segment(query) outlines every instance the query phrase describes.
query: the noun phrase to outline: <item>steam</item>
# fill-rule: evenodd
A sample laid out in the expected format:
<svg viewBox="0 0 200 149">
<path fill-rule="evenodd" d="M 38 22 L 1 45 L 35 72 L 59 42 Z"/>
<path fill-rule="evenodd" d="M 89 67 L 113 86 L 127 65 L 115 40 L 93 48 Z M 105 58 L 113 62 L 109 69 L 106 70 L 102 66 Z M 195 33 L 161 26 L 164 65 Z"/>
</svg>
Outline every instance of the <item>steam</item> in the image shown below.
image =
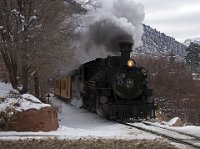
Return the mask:
<svg viewBox="0 0 200 149">
<path fill-rule="evenodd" d="M 79 39 L 73 40 L 73 46 L 75 45 L 76 49 L 73 56 L 69 57 L 70 62 L 66 68 L 65 66 L 65 74 L 70 73 L 72 69 L 77 69 L 80 65 L 84 63 L 100 57 L 105 57 L 108 55 L 119 54 L 118 42 L 127 41 L 125 42 L 130 42 L 134 43 L 133 49 L 142 45 L 141 39 L 143 32 L 143 27 L 141 23 L 144 19 L 145 14 L 144 13 L 144 9 L 142 5 L 138 3 L 136 3 L 132 0 L 102 0 L 102 6 L 101 8 L 89 11 L 88 16 L 85 18 L 87 19 L 80 24 L 87 27 L 77 28 L 77 32 L 79 33 L 81 32 L 82 37 L 74 36 Z M 82 102 L 80 101 L 78 96 L 74 98 L 72 104 L 78 105 L 80 106 Z"/>
<path fill-rule="evenodd" d="M 95 45 L 98 47 L 103 46 L 105 49 L 106 50 L 113 52 L 114 53 L 119 51 L 115 50 L 118 49 L 118 43 L 121 41 L 126 41 L 133 42 L 133 37 L 128 31 L 129 29 L 125 27 L 129 27 L 132 27 L 132 25 L 125 20 L 123 21 L 127 23 L 126 26 L 123 25 L 125 24 L 121 24 L 121 18 L 119 21 L 117 18 L 113 18 L 113 20 L 106 18 L 101 18 L 101 19 L 95 22 L 89 26 L 88 31 L 88 36 L 89 38 L 88 43 L 91 42 L 90 44 Z"/>
<path fill-rule="evenodd" d="M 134 43 L 133 49 L 142 45 L 141 39 L 143 32 L 143 27 L 141 23 L 144 19 L 145 14 L 144 13 L 144 8 L 142 4 L 136 3 L 132 0 L 101 0 L 102 2 L 101 8 L 92 10 L 89 11 L 85 19 L 81 21 L 80 25 L 84 27 L 77 28 L 77 32 L 81 34 L 81 38 L 78 36 L 74 36 L 79 39 L 74 40 L 73 46 L 77 47 L 76 48 L 75 52 L 69 65 L 67 68 L 66 72 L 70 72 L 72 70 L 78 68 L 82 64 L 100 57 L 104 58 L 110 55 L 119 55 L 118 42 L 125 41 Z M 77 16 L 81 19 L 83 17 Z"/>
<path fill-rule="evenodd" d="M 122 41 L 126 41 L 134 43 L 134 48 L 141 46 L 142 44 L 141 38 L 143 33 L 143 28 L 141 24 L 141 23 L 144 19 L 144 9 L 142 5 L 134 2 L 133 0 L 111 0 L 107 1 L 103 1 L 101 9 L 93 11 L 89 17 L 88 17 L 87 21 L 89 24 L 84 35 L 84 45 L 85 49 L 90 50 L 90 49 L 101 50 L 107 51 L 107 52 L 115 54 L 119 52 L 118 45 L 118 43 Z"/>
</svg>

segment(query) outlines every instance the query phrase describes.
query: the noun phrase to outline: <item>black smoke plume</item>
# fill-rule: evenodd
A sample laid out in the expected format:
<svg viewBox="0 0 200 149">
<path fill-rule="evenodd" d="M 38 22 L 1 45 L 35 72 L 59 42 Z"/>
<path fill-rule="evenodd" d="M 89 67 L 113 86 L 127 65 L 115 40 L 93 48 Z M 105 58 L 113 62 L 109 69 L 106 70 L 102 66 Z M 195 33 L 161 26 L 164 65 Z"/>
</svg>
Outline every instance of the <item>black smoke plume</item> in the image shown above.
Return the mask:
<svg viewBox="0 0 200 149">
<path fill-rule="evenodd" d="M 115 53 L 118 53 L 119 51 L 119 47 L 118 43 L 122 41 L 126 41 L 134 43 L 133 42 L 133 37 L 131 33 L 129 33 L 115 23 L 109 18 L 103 18 L 89 25 L 88 30 L 88 44 L 97 46 L 102 47 L 107 51 Z"/>
</svg>

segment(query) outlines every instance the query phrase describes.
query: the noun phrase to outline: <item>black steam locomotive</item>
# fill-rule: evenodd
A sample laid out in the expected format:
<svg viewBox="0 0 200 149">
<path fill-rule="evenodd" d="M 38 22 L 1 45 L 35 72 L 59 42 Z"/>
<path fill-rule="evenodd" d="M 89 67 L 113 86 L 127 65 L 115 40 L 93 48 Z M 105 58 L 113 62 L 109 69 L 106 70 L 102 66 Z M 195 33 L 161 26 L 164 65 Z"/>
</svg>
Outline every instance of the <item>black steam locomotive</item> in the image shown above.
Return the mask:
<svg viewBox="0 0 200 149">
<path fill-rule="evenodd" d="M 144 68 L 136 66 L 136 62 L 132 59 L 130 59 L 130 53 L 132 50 L 132 43 L 126 42 L 122 42 L 118 45 L 122 56 L 109 56 L 105 59 L 99 58 L 81 65 L 80 67 L 71 74 L 72 85 L 71 86 L 72 90 L 71 91 L 72 94 L 78 94 L 82 97 L 83 103 L 82 107 L 92 112 L 95 112 L 102 117 L 104 117 L 113 120 L 145 119 L 155 118 L 155 109 L 154 100 L 152 96 L 152 90 L 147 88 L 147 84 L 146 80 L 147 76 L 147 70 Z M 70 91 L 67 92 L 70 93 Z"/>
<path fill-rule="evenodd" d="M 126 120 L 132 118 L 136 119 L 139 118 L 146 119 L 155 117 L 155 111 L 154 100 L 152 96 L 152 90 L 147 88 L 147 84 L 146 80 L 147 76 L 147 70 L 144 68 L 136 66 L 136 62 L 132 59 L 130 59 L 130 53 L 132 50 L 132 43 L 126 42 L 120 42 L 119 45 L 121 56 L 108 56 L 106 59 L 98 58 L 95 60 L 86 63 L 80 66 L 80 68 L 71 76 L 80 76 L 78 78 L 81 83 L 81 92 L 80 92 L 83 102 L 83 107 L 91 111 L 95 112 L 99 115 L 106 118 L 116 120 Z"/>
</svg>

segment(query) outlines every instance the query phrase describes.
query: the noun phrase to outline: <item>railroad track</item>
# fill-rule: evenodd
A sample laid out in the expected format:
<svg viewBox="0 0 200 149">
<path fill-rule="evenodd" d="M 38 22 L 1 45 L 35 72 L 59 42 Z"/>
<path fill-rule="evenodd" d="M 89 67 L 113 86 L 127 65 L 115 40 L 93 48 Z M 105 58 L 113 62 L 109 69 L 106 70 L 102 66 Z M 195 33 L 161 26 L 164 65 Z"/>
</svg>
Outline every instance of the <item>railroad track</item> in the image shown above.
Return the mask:
<svg viewBox="0 0 200 149">
<path fill-rule="evenodd" d="M 182 132 L 175 130 L 173 130 L 169 128 L 162 126 L 160 126 L 148 121 L 143 121 L 142 123 L 146 125 L 154 126 L 157 127 L 167 130 L 179 133 L 180 134 L 182 134 L 188 136 L 193 137 L 198 140 L 200 140 L 200 137 L 190 134 Z"/>
<path fill-rule="evenodd" d="M 146 132 L 153 134 L 158 135 L 162 137 L 166 138 L 174 142 L 182 144 L 195 148 L 200 149 L 200 138 L 196 136 L 173 130 L 159 126 L 156 125 L 151 122 L 145 121 L 140 121 L 142 122 L 135 123 L 119 122 L 122 124 L 128 126 L 133 127 Z"/>
</svg>

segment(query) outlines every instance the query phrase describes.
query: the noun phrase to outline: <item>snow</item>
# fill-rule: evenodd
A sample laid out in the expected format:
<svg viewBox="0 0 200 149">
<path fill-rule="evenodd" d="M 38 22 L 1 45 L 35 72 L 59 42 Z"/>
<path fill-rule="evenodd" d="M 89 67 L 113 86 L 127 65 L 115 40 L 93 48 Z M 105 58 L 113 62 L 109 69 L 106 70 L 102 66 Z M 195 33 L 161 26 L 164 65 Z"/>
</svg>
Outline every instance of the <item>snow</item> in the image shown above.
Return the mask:
<svg viewBox="0 0 200 149">
<path fill-rule="evenodd" d="M 83 104 L 83 103 L 82 99 L 73 98 L 71 102 L 72 105 L 78 108 L 80 108 Z"/>
<path fill-rule="evenodd" d="M 184 126 L 182 127 L 171 127 L 172 130 L 176 130 L 180 132 L 182 132 L 193 135 L 200 137 L 200 126 Z"/>
<path fill-rule="evenodd" d="M 72 105 L 73 102 L 78 102 L 74 105 L 78 105 L 79 100 L 75 100 L 72 102 L 64 102 L 51 95 L 50 100 L 51 105 L 58 109 L 59 127 L 56 131 L 44 132 L 18 132 L 12 131 L 4 132 L 0 132 L 0 139 L 7 140 L 11 140 L 32 138 L 36 139 L 47 138 L 55 137 L 61 139 L 78 139 L 82 138 L 89 139 L 93 138 L 116 139 L 135 139 L 140 140 L 146 139 L 148 140 L 161 139 L 161 137 L 148 133 L 142 131 L 135 128 L 131 128 L 127 126 L 122 125 L 118 123 L 112 122 L 105 119 L 101 118 L 97 115 L 89 112 L 83 109 L 78 108 Z M 42 104 L 38 99 L 33 96 L 29 94 L 23 94 L 16 99 L 10 98 L 6 98 L 3 103 L 0 103 L 0 111 L 5 110 L 5 107 L 15 107 L 16 110 L 20 111 L 32 108 L 40 109 L 42 106 L 51 106 L 46 104 Z M 166 127 L 173 130 L 174 129 L 178 131 L 200 136 L 200 127 L 196 126 L 172 127 L 171 126 L 177 118 L 175 118 L 170 121 L 165 123 L 169 125 L 162 125 L 157 122 L 153 124 L 158 125 L 161 127 Z M 1 95 L 7 96 L 12 89 L 9 84 L 0 83 L 0 91 Z M 18 107 L 14 106 L 16 102 L 21 105 Z M 171 136 L 179 136 L 175 133 L 172 133 Z M 135 123 L 135 125 L 142 125 L 142 123 Z M 143 125 L 145 128 L 150 126 Z M 151 129 L 156 129 L 152 127 Z"/>
<path fill-rule="evenodd" d="M 170 125 L 163 125 L 157 122 L 155 122 L 154 125 L 158 126 L 162 128 L 162 127 L 165 128 L 172 130 L 174 130 L 180 132 L 181 132 L 192 135 L 199 137 L 200 137 L 200 126 L 187 126 L 177 127 L 173 127 Z M 177 118 L 174 118 L 168 122 L 164 123 L 167 124 L 168 124 L 175 120 Z"/>
<path fill-rule="evenodd" d="M 59 121 L 60 127 L 56 132 L 52 132 L 51 134 L 59 134 L 68 138 L 93 137 L 115 138 L 126 139 L 151 139 L 160 138 L 156 136 L 141 131 L 136 129 L 130 129 L 129 127 L 113 122 L 101 118 L 97 115 L 89 112 L 83 109 L 78 108 L 72 105 L 70 102 L 66 103 L 62 101 L 61 101 L 54 97 L 50 97 L 50 100 L 55 107 L 58 107 L 60 112 L 58 116 L 59 116 L 60 122 Z"/>
<path fill-rule="evenodd" d="M 15 90 L 13 90 L 10 84 L 0 83 L 0 99 L 4 99 L 2 100 L 0 100 L 0 112 L 5 111 L 7 109 L 12 109 L 21 112 L 21 111 L 25 111 L 31 109 L 36 109 L 38 110 L 45 107 L 49 107 L 51 105 L 47 104 L 41 103 L 41 101 L 32 95 L 28 94 L 24 94 L 20 96 L 10 94 L 12 93 L 10 92 L 15 93 L 19 93 Z"/>
<path fill-rule="evenodd" d="M 9 84 L 1 83 L 0 81 L 0 97 L 4 97 L 4 96 L 8 95 L 8 94 L 12 89 L 11 85 Z"/>
<path fill-rule="evenodd" d="M 37 98 L 32 95 L 28 94 L 24 94 L 22 95 L 21 96 L 21 97 L 36 103 L 41 103 L 41 101 Z"/>
<path fill-rule="evenodd" d="M 37 16 L 31 16 L 29 20 L 30 23 L 32 20 L 36 20 L 37 18 Z"/>
<path fill-rule="evenodd" d="M 160 132 L 158 133 L 169 135 L 167 136 L 175 137 L 181 139 L 192 139 L 192 137 L 188 136 L 184 136 L 176 132 L 172 132 L 171 130 L 169 134 L 169 131 L 161 128 L 152 126 L 149 126 L 142 123 L 135 123 L 133 124 L 132 125 L 141 127 L 146 129 L 151 130 L 155 132 Z"/>
<path fill-rule="evenodd" d="M 196 73 L 192 73 L 193 79 L 196 80 L 200 80 L 200 74 Z"/>
<path fill-rule="evenodd" d="M 160 137 L 132 128 L 113 122 L 101 118 L 97 115 L 89 112 L 83 109 L 78 108 L 74 106 L 69 102 L 67 103 L 60 100 L 55 97 L 50 97 L 50 103 L 59 110 L 58 114 L 59 120 L 59 127 L 56 131 L 44 132 L 13 132 L 15 131 L 1 132 L 0 135 L 0 139 L 25 139 L 29 137 L 35 138 L 38 137 L 54 137 L 72 139 L 78 139 L 83 137 L 86 138 L 111 138 L 116 139 L 114 138 L 121 139 L 151 139 L 149 140 L 160 138 Z M 11 85 L 2 83 L 0 83 L 0 93 L 6 98 L 0 102 L 0 111 L 5 111 L 6 108 L 13 108 L 17 111 L 22 111 L 34 108 L 35 109 L 39 109 L 43 107 L 50 106 L 49 104 L 44 104 L 40 102 L 37 98 L 32 95 L 28 94 L 24 94 L 20 96 L 13 98 L 9 96 L 11 96 L 9 93 L 12 89 Z M 72 100 L 75 105 L 79 105 L 81 104 L 80 100 Z"/>
<path fill-rule="evenodd" d="M 165 122 L 165 125 L 169 126 L 173 126 L 179 118 L 177 117 L 174 118 L 167 122 Z"/>
<path fill-rule="evenodd" d="M 20 12 L 15 9 L 14 9 L 10 12 L 13 13 L 16 15 L 20 14 L 18 13 Z"/>
<path fill-rule="evenodd" d="M 191 42 L 198 44 L 200 44 L 200 37 L 196 37 L 194 38 L 190 38 L 185 40 L 183 44 L 187 46 L 189 46 Z"/>
<path fill-rule="evenodd" d="M 4 111 L 9 108 L 10 109 L 15 109 L 15 110 L 20 112 L 25 111 L 30 109 L 34 109 L 38 110 L 45 107 L 49 107 L 51 105 L 47 104 L 39 103 L 34 103 L 31 101 L 26 100 L 28 99 L 22 98 L 7 98 L 3 100 L 5 101 L 1 103 L 0 106 L 0 112 L 3 111 Z"/>
</svg>

